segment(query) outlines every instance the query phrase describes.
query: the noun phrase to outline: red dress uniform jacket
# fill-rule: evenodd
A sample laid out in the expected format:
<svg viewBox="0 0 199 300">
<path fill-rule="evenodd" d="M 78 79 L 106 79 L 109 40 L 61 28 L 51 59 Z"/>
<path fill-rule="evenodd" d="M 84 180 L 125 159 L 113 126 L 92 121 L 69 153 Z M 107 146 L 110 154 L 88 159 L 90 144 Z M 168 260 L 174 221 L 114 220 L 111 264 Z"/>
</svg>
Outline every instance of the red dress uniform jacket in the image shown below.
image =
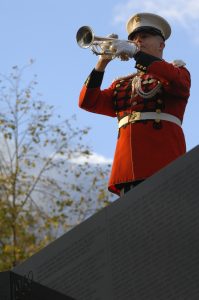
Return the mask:
<svg viewBox="0 0 199 300">
<path fill-rule="evenodd" d="M 157 60 L 150 63 L 147 67 L 137 64 L 138 73 L 130 75 L 114 81 L 109 88 L 102 90 L 98 87 L 93 87 L 89 88 L 85 82 L 81 91 L 79 101 L 79 106 L 84 109 L 91 112 L 117 118 L 120 119 L 133 111 L 149 112 L 153 111 L 167 113 L 177 117 L 182 121 L 190 90 L 190 75 L 186 68 L 182 66 L 178 66 L 164 61 Z M 181 127 L 174 123 L 169 121 L 147 120 L 133 123 L 120 128 L 110 177 L 108 187 L 110 191 L 119 195 L 120 191 L 119 187 L 123 183 L 132 182 L 138 180 L 142 180 L 147 178 L 186 152 L 185 138 Z M 150 83 L 154 78 L 161 82 L 162 86 L 160 91 L 150 98 L 145 98 L 136 93 L 133 83 L 135 76 L 146 78 L 147 74 L 149 79 L 143 81 L 144 83 L 149 82 L 148 87 L 150 91 Z M 144 68 L 145 75 L 141 72 Z"/>
</svg>

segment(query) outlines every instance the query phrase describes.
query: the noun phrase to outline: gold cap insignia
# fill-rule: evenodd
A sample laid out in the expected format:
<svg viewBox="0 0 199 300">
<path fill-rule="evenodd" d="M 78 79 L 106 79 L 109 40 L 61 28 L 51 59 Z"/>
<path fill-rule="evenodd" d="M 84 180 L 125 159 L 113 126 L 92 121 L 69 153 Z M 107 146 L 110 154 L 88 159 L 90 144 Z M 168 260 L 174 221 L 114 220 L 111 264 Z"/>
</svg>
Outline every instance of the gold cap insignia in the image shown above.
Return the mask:
<svg viewBox="0 0 199 300">
<path fill-rule="evenodd" d="M 141 20 L 140 16 L 137 15 L 137 17 L 136 15 L 134 19 L 135 23 L 141 22 L 139 21 Z"/>
</svg>

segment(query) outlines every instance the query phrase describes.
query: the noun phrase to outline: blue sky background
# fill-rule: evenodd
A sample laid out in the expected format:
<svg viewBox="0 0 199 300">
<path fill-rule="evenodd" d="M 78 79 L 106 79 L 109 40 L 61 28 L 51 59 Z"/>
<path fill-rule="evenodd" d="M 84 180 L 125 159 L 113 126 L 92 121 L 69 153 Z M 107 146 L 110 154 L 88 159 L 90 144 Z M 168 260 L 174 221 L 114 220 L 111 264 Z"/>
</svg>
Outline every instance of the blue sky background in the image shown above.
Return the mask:
<svg viewBox="0 0 199 300">
<path fill-rule="evenodd" d="M 199 117 L 199 104 L 198 93 L 199 89 L 198 72 L 199 32 L 199 2 L 194 0 L 166 0 L 123 1 L 119 0 L 99 1 L 87 0 L 81 1 L 73 0 L 0 0 L 0 24 L 1 48 L 0 73 L 8 74 L 13 65 L 23 66 L 28 63 L 31 58 L 36 61 L 25 76 L 30 77 L 34 74 L 38 74 L 38 91 L 42 93 L 43 100 L 55 106 L 64 117 L 69 117 L 73 114 L 77 114 L 77 125 L 81 127 L 90 126 L 91 130 L 87 140 L 94 154 L 93 159 L 100 162 L 110 161 L 113 157 L 117 135 L 117 124 L 116 119 L 89 113 L 78 108 L 78 97 L 83 83 L 97 61 L 97 57 L 89 50 L 82 49 L 77 45 L 75 36 L 78 29 L 85 24 L 92 27 L 96 35 L 105 36 L 111 33 L 117 33 L 122 40 L 127 38 L 125 26 L 127 19 L 132 15 L 138 12 L 148 12 L 160 14 L 168 20 L 172 28 L 172 34 L 166 45 L 164 53 L 164 60 L 171 61 L 178 58 L 185 61 L 192 77 L 191 94 L 185 115 L 183 127 L 187 143 L 188 151 L 199 143 L 199 133 L 197 121 Z M 114 78 L 134 72 L 134 61 L 123 62 L 114 59 L 109 65 L 105 74 L 102 88 L 108 87 Z"/>
</svg>

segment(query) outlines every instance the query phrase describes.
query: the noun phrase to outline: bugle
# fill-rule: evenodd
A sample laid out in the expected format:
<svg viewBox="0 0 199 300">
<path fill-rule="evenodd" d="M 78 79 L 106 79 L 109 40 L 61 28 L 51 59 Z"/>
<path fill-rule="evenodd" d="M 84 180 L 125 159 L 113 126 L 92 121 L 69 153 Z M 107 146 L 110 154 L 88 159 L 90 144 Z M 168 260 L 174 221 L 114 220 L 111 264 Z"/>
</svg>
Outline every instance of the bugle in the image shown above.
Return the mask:
<svg viewBox="0 0 199 300">
<path fill-rule="evenodd" d="M 77 32 L 76 37 L 77 44 L 82 48 L 91 48 L 92 52 L 97 55 L 109 55 L 113 57 L 114 59 L 114 55 L 117 49 L 113 46 L 114 42 L 118 41 L 119 43 L 118 35 L 114 34 L 111 35 L 111 37 L 105 37 L 95 36 L 93 31 L 91 27 L 87 26 L 81 26 Z M 125 42 L 132 43 L 131 41 L 127 40 Z"/>
</svg>

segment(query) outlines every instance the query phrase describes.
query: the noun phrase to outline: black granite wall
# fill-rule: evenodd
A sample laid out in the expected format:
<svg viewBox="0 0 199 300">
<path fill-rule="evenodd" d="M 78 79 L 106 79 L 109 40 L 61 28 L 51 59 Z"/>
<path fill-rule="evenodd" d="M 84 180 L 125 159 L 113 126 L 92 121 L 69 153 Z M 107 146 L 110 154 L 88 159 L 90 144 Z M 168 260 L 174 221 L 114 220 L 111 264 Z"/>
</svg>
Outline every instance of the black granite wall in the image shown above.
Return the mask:
<svg viewBox="0 0 199 300">
<path fill-rule="evenodd" d="M 199 300 L 199 146 L 198 146 L 138 186 L 127 194 L 67 233 L 22 264 L 12 270 L 22 275 L 32 271 L 35 280 L 49 287 L 78 300 L 191 300 Z"/>
</svg>

